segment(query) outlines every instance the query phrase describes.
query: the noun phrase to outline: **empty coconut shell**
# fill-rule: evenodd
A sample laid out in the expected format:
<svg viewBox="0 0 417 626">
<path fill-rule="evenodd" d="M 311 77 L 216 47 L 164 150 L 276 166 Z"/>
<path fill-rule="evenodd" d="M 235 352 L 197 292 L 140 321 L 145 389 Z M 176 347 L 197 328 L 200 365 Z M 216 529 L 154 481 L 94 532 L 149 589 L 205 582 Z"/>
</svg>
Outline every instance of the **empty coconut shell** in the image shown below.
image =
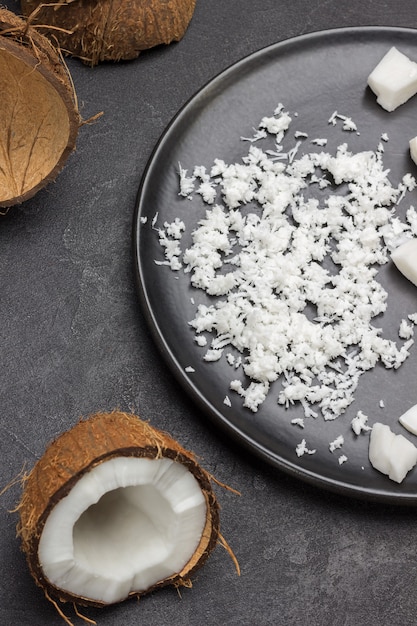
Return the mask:
<svg viewBox="0 0 417 626">
<path fill-rule="evenodd" d="M 219 539 L 219 509 L 211 484 L 211 477 L 197 462 L 195 457 L 169 436 L 131 414 L 115 411 L 108 413 L 98 413 L 81 422 L 52 442 L 25 481 L 19 511 L 18 531 L 31 573 L 48 598 L 82 605 L 101 606 L 116 603 L 133 596 L 137 597 L 160 586 L 186 584 L 194 572 L 205 562 Z"/>
<path fill-rule="evenodd" d="M 31 197 L 40 189 L 56 178 L 70 154 L 74 150 L 80 122 L 76 99 L 70 76 L 57 51 L 48 39 L 13 13 L 5 9 L 0 9 L 0 91 L 1 95 L 0 124 L 0 207 L 10 207 Z"/>
<path fill-rule="evenodd" d="M 69 0 L 45 0 L 21 0 L 22 12 L 34 23 L 50 26 L 50 29 L 43 29 L 44 33 L 54 37 L 58 41 L 62 51 L 80 58 L 86 63 L 93 66 L 103 61 L 133 60 L 144 50 L 163 44 L 179 41 L 183 36 L 193 16 L 196 0 Z"/>
</svg>

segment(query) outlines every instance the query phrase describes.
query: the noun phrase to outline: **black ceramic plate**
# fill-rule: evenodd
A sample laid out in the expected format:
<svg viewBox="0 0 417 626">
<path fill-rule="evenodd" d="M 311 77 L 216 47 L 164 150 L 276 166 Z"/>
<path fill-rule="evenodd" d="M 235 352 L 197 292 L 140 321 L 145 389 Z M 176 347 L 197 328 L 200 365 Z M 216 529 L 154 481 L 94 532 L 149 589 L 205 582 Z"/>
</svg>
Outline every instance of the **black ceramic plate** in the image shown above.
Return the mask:
<svg viewBox="0 0 417 626">
<path fill-rule="evenodd" d="M 206 301 L 206 295 L 190 288 L 188 276 L 155 263 L 164 259 L 153 222 L 157 214 L 156 227 L 179 216 L 186 224 L 188 233 L 207 209 L 197 197 L 192 203 L 178 196 L 178 163 L 191 172 L 195 164 L 210 167 L 218 156 L 231 164 L 247 154 L 248 144 L 239 138 L 251 135 L 263 116 L 271 115 L 278 103 L 283 103 L 285 109 L 298 114 L 294 128 L 307 132 L 310 138 L 327 136 L 329 152 L 345 141 L 353 151 L 377 148 L 382 132 L 389 134 L 383 162 L 391 169 L 393 182 L 415 167 L 409 158 L 408 142 L 417 132 L 417 100 L 413 99 L 389 115 L 381 108 L 366 85 L 367 76 L 392 45 L 417 61 L 417 32 L 406 29 L 366 27 L 320 32 L 281 42 L 249 56 L 217 76 L 190 100 L 169 125 L 155 149 L 143 177 L 138 196 L 134 229 L 135 259 L 141 304 L 157 343 L 167 363 L 187 393 L 196 401 L 200 419 L 210 418 L 243 446 L 279 468 L 308 482 L 340 493 L 393 503 L 417 504 L 417 468 L 410 473 L 400 486 L 373 469 L 368 460 L 369 435 L 354 436 L 350 426 L 351 419 L 359 409 L 368 415 L 371 424 L 377 421 L 389 424 L 395 432 L 406 434 L 398 424 L 398 417 L 417 400 L 417 347 L 398 372 L 378 367 L 361 378 L 355 401 L 344 415 L 332 423 L 319 418 L 307 420 L 304 430 L 290 424 L 290 418 L 303 415 L 300 409 L 289 412 L 277 404 L 278 383 L 274 384 L 265 402 L 256 414 L 243 407 L 241 399 L 228 389 L 229 381 L 238 376 L 223 359 L 215 363 L 204 363 L 202 349 L 195 344 L 193 332 L 187 322 L 194 317 L 196 303 Z M 380 270 L 380 279 L 389 292 L 388 310 L 380 320 L 385 335 L 395 339 L 401 317 L 417 311 L 417 291 L 389 265 Z M 352 117 L 360 133 L 347 133 L 329 126 L 328 120 L 334 111 Z M 316 454 L 297 457 L 294 449 L 304 437 L 309 448 L 317 449 Z M 328 444 L 341 434 L 346 440 L 340 453 L 330 453 Z M 340 466 L 338 458 L 343 451 L 349 460 Z M 223 403 L 226 394 L 231 398 L 232 407 Z M 410 199 L 417 205 L 417 195 L 414 191 Z M 417 438 L 407 435 L 416 445 Z M 195 372 L 186 372 L 190 365 Z"/>
</svg>

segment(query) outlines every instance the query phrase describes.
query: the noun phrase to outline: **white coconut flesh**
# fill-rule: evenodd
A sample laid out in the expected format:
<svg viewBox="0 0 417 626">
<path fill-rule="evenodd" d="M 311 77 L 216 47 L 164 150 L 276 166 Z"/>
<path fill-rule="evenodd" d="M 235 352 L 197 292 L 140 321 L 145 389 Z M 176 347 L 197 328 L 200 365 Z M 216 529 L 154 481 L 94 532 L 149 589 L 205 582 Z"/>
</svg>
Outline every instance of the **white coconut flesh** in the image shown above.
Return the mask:
<svg viewBox="0 0 417 626">
<path fill-rule="evenodd" d="M 46 521 L 40 540 L 38 554 L 43 573 L 53 585 L 74 595 L 103 603 L 121 602 L 132 592 L 144 592 L 157 583 L 181 571 L 193 555 L 200 541 L 206 521 L 206 501 L 198 481 L 185 466 L 168 458 L 153 459 L 130 457 L 117 457 L 96 466 L 79 480 L 68 494 L 53 508 Z"/>
<path fill-rule="evenodd" d="M 406 102 L 417 93 L 417 64 L 393 46 L 385 55 L 371 73 L 368 78 L 368 84 L 377 96 L 377 102 L 385 109 L 390 112 Z"/>
</svg>

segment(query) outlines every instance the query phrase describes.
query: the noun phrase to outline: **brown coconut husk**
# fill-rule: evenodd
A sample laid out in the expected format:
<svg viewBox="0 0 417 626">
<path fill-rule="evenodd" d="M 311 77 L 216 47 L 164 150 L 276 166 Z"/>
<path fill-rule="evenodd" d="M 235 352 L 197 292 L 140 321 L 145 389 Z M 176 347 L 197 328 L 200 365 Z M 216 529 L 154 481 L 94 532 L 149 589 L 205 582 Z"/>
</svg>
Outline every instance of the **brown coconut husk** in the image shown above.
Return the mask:
<svg viewBox="0 0 417 626">
<path fill-rule="evenodd" d="M 44 34 L 56 38 L 63 52 L 79 58 L 87 64 L 93 66 L 104 61 L 117 61 L 134 59 L 143 51 L 162 44 L 169 44 L 182 38 L 194 13 L 196 0 L 46 0 L 21 0 L 22 13 L 34 24 L 42 24 Z"/>
<path fill-rule="evenodd" d="M 219 507 L 211 483 L 211 477 L 198 463 L 194 454 L 186 450 L 170 436 L 134 415 L 114 411 L 110 413 L 98 413 L 80 422 L 49 445 L 44 454 L 24 481 L 24 489 L 18 509 L 20 517 L 17 529 L 30 571 L 35 581 L 43 590 L 47 598 L 57 606 L 55 601 L 70 602 L 86 606 L 101 607 L 105 604 L 87 598 L 75 596 L 54 586 L 44 576 L 38 556 L 38 548 L 41 534 L 47 518 L 56 504 L 65 497 L 84 474 L 101 463 L 120 456 L 154 459 L 165 457 L 185 465 L 197 480 L 206 499 L 207 509 L 206 523 L 198 547 L 190 560 L 181 571 L 158 583 L 144 592 L 129 594 L 137 597 L 165 585 L 187 586 L 195 571 L 203 566 L 218 541 L 232 554 L 219 531 Z"/>
<path fill-rule="evenodd" d="M 76 97 L 70 75 L 60 55 L 50 41 L 24 20 L 7 10 L 0 8 L 0 90 L 1 96 L 0 119 L 0 208 L 9 207 L 18 204 L 31 197 L 40 189 L 56 178 L 70 154 L 74 150 L 80 123 Z"/>
</svg>

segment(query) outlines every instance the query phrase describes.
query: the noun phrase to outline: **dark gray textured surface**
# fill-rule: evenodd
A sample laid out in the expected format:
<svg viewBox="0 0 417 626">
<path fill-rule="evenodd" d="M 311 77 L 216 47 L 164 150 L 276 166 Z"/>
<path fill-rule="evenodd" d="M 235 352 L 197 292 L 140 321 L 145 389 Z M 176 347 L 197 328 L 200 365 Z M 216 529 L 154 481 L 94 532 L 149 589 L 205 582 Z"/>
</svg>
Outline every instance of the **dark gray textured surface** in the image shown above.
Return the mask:
<svg viewBox="0 0 417 626">
<path fill-rule="evenodd" d="M 225 550 L 220 545 L 195 579 L 193 588 L 180 592 L 169 589 L 103 611 L 85 610 L 86 614 L 103 626 L 164 625 L 301 625 L 328 626 L 415 624 L 417 619 L 416 582 L 416 511 L 357 502 L 316 490 L 258 462 L 221 437 L 182 393 L 156 350 L 138 306 L 132 264 L 131 233 L 136 191 L 143 171 L 155 143 L 172 116 L 202 85 L 224 68 L 253 51 L 286 38 L 326 28 L 365 25 L 416 26 L 415 4 L 409 0 L 394 2 L 275 0 L 198 0 L 195 15 L 183 40 L 178 44 L 150 51 L 131 63 L 107 64 L 91 69 L 74 60 L 68 61 L 85 119 L 103 109 L 104 115 L 95 125 L 82 127 L 76 150 L 55 183 L 2 219 L 0 230 L 0 370 L 1 487 L 9 483 L 25 465 L 30 468 L 51 439 L 75 423 L 80 415 L 115 408 L 134 411 L 166 430 L 201 457 L 203 465 L 220 480 L 241 491 L 241 496 L 217 489 L 222 509 L 222 531 L 240 562 L 242 572 L 239 578 Z M 11 513 L 21 493 L 15 486 L 0 497 L 0 559 L 2 570 L 0 586 L 0 626 L 57 626 L 64 622 L 32 582 L 15 536 L 16 514 Z M 18 4 L 10 1 L 5 5 L 18 12 Z"/>
</svg>

